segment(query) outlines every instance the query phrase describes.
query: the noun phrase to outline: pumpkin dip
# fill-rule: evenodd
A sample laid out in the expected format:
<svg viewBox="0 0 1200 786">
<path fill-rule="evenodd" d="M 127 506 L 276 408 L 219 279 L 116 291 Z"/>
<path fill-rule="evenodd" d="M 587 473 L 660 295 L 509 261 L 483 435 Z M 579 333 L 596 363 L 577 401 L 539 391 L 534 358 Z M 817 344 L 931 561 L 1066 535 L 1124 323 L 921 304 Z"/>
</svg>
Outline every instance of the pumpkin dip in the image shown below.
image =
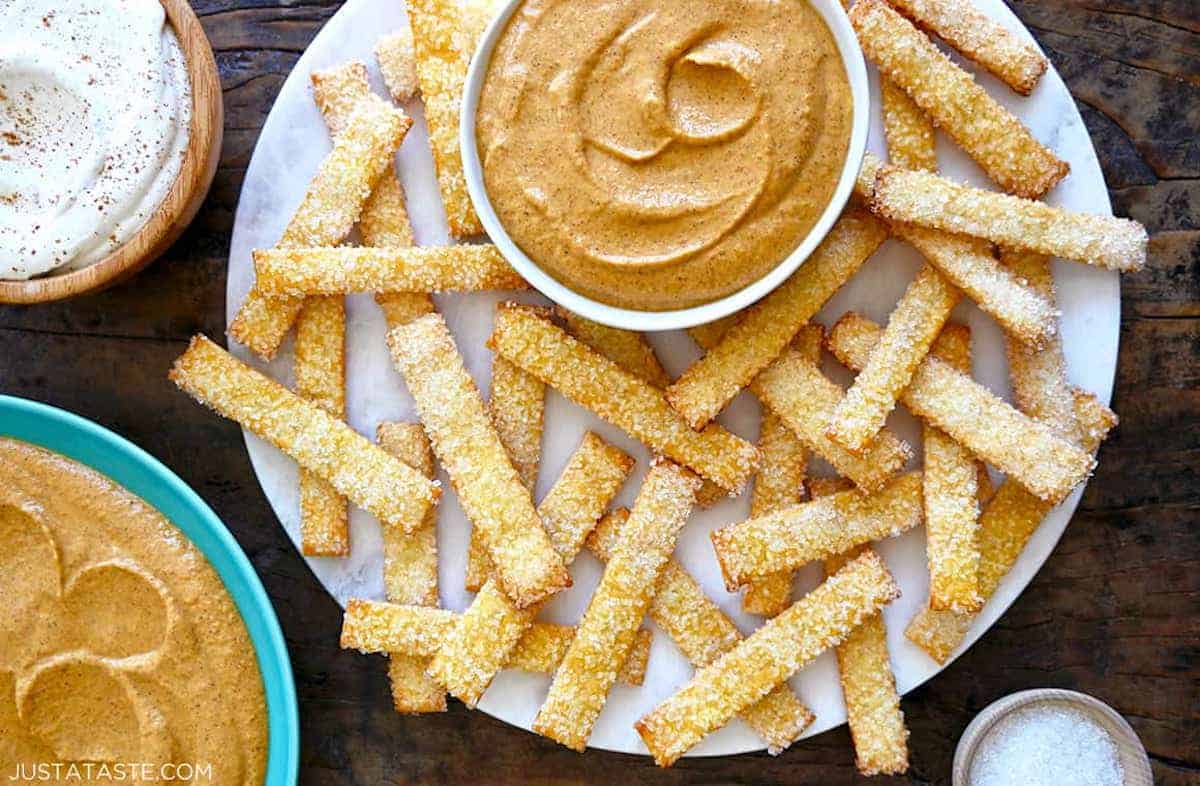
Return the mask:
<svg viewBox="0 0 1200 786">
<path fill-rule="evenodd" d="M 848 150 L 853 111 L 848 77 L 830 30 L 808 0 L 524 0 L 498 40 L 486 72 L 477 113 L 477 139 L 487 193 L 500 221 L 517 245 L 546 272 L 578 293 L 609 304 L 644 310 L 673 310 L 719 299 L 761 278 L 799 245 L 830 203 Z"/>
<path fill-rule="evenodd" d="M 0 592 L 5 608 L 0 617 L 0 762 L 28 768 L 47 763 L 82 763 L 147 766 L 211 765 L 211 779 L 197 777 L 195 781 L 229 786 L 260 786 L 264 776 L 267 741 L 265 700 L 254 651 L 238 611 L 204 555 L 154 508 L 96 472 L 56 454 L 15 440 L 0 439 Z"/>
</svg>

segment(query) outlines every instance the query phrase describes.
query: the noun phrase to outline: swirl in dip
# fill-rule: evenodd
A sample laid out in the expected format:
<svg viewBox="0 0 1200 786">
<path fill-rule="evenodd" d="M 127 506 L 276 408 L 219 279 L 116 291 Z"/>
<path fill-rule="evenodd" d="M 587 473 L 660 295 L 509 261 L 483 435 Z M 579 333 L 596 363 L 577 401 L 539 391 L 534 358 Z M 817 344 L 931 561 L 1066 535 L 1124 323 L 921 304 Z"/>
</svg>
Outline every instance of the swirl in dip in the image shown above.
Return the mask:
<svg viewBox="0 0 1200 786">
<path fill-rule="evenodd" d="M 43 274 L 75 270 L 99 261 L 129 239 L 148 221 L 176 179 L 186 151 L 191 113 L 191 93 L 182 50 L 158 0 L 0 0 L 0 279 L 22 280 Z"/>
<path fill-rule="evenodd" d="M 6 773 L 36 773 L 39 766 L 92 764 L 96 782 L 119 781 L 118 765 L 130 781 L 154 780 L 169 767 L 185 764 L 196 768 L 194 782 L 219 786 L 262 786 L 268 739 L 263 685 L 251 641 L 235 605 L 204 555 L 157 510 L 95 471 L 49 451 L 11 439 L 0 439 L 0 595 L 5 601 L 0 620 L 0 760 Z M 148 768 L 152 776 L 137 777 L 132 765 Z M 93 767 L 109 766 L 107 779 Z M 63 769 L 60 778 L 71 782 L 70 770 Z"/>
<path fill-rule="evenodd" d="M 477 139 L 487 193 L 501 223 L 518 246 L 545 271 L 576 292 L 605 303 L 642 310 L 668 310 L 706 303 L 737 291 L 769 272 L 804 239 L 831 200 L 848 150 L 853 105 L 848 79 L 831 32 L 808 0 L 524 0 L 498 40 L 484 80 L 477 113 Z"/>
</svg>

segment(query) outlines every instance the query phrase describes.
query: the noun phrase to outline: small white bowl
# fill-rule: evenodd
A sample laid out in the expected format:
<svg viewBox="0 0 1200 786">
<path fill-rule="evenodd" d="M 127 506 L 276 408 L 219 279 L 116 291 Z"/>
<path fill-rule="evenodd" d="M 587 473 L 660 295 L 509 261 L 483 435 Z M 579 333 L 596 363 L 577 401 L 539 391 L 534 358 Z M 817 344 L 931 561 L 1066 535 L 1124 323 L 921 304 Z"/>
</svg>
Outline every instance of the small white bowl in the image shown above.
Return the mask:
<svg viewBox="0 0 1200 786">
<path fill-rule="evenodd" d="M 476 115 L 479 97 L 495 43 L 522 0 L 508 0 L 483 35 L 469 67 L 461 109 L 460 144 L 467 187 L 475 209 L 487 234 L 512 266 L 535 288 L 558 304 L 586 318 L 613 327 L 639 331 L 658 331 L 685 328 L 714 321 L 740 310 L 764 297 L 792 274 L 825 237 L 847 202 L 860 168 L 867 141 L 870 106 L 870 92 L 864 58 L 848 18 L 839 0 L 807 0 L 822 16 L 833 35 L 847 73 L 852 99 L 853 116 L 849 146 L 838 184 L 827 207 L 805 239 L 770 272 L 744 288 L 722 298 L 693 307 L 666 311 L 644 311 L 616 307 L 581 295 L 553 278 L 517 246 L 499 221 L 486 193 L 476 140 Z"/>
<path fill-rule="evenodd" d="M 1086 694 L 1062 689 L 1033 689 L 1015 693 L 995 701 L 978 714 L 966 728 L 958 743 L 952 765 L 952 786 L 970 786 L 969 776 L 973 759 L 980 744 L 997 722 L 1014 711 L 1036 705 L 1059 705 L 1079 711 L 1104 729 L 1113 740 L 1124 775 L 1125 786 L 1153 786 L 1152 772 L 1145 749 L 1134 730 L 1120 714 L 1103 702 Z"/>
</svg>

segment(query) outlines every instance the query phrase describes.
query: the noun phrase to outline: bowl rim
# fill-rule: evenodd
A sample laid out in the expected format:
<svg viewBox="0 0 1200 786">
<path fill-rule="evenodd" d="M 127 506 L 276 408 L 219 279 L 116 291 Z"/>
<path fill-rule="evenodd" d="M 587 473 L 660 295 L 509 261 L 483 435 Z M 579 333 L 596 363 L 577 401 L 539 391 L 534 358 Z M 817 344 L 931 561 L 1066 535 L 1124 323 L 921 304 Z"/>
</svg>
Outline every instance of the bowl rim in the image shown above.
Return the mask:
<svg viewBox="0 0 1200 786">
<path fill-rule="evenodd" d="M 952 786 L 969 786 L 970 767 L 978 747 L 1000 720 L 1017 710 L 1036 705 L 1061 704 L 1074 705 L 1090 716 L 1102 719 L 1102 725 L 1117 748 L 1126 786 L 1152 786 L 1153 778 L 1148 757 L 1143 744 L 1134 730 L 1121 714 L 1100 699 L 1077 691 L 1055 688 L 1035 688 L 1016 692 L 996 700 L 981 710 L 965 729 L 957 744 L 952 765 Z"/>
<path fill-rule="evenodd" d="M 264 786 L 294 786 L 297 780 L 299 756 L 299 714 L 293 674 L 286 644 L 270 599 L 249 560 L 227 528 L 200 496 L 163 463 L 115 432 L 68 411 L 28 399 L 0 394 L 0 438 L 12 438 L 50 450 L 94 469 L 157 509 L 203 553 L 234 601 L 251 640 L 262 681 L 267 714 L 268 742 Z"/>
<path fill-rule="evenodd" d="M 871 106 L 870 89 L 864 56 L 845 10 L 838 0 L 807 0 L 822 17 L 832 33 L 848 78 L 852 100 L 852 127 L 847 152 L 837 186 L 823 213 L 799 245 L 763 277 L 720 299 L 685 308 L 662 311 L 648 311 L 619 307 L 582 296 L 548 274 L 516 245 L 501 224 L 486 193 L 476 141 L 476 113 L 483 82 L 496 43 L 514 12 L 524 0 L 506 0 L 502 10 L 493 18 L 482 37 L 468 68 L 460 114 L 459 140 L 467 189 L 483 228 L 508 262 L 536 289 L 552 301 L 588 319 L 616 328 L 651 332 L 692 327 L 728 316 L 758 301 L 779 286 L 811 255 L 841 214 L 853 190 L 866 149 Z"/>
<path fill-rule="evenodd" d="M 190 224 L 211 187 L 217 167 L 223 139 L 223 98 L 214 55 L 198 18 L 186 0 L 159 0 L 169 23 L 176 33 L 185 61 L 191 92 L 191 113 L 188 127 L 189 135 L 183 162 L 170 188 L 143 225 L 121 245 L 96 262 L 74 271 L 22 280 L 0 280 L 0 304 L 32 304 L 56 301 L 95 292 L 137 273 L 161 256 Z"/>
</svg>

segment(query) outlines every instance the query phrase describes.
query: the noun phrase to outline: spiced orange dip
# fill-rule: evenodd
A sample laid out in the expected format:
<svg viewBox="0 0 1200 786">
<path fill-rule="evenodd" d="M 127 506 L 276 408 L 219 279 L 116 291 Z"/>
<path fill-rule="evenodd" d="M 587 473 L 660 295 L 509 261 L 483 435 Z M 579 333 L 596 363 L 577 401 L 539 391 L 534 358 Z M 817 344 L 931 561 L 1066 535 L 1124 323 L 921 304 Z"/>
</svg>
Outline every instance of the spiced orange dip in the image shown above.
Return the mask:
<svg viewBox="0 0 1200 786">
<path fill-rule="evenodd" d="M 0 617 L 0 761 L 32 773 L 49 763 L 89 765 L 95 779 L 102 763 L 112 779 L 120 772 L 174 779 L 191 772 L 194 781 L 224 786 L 259 786 L 263 783 L 267 746 L 266 704 L 252 643 L 233 601 L 202 553 L 157 510 L 97 472 L 54 453 L 12 439 L 0 439 L 0 590 L 5 608 Z"/>
<path fill-rule="evenodd" d="M 830 29 L 808 0 L 524 0 L 498 40 L 486 72 L 477 110 L 477 140 L 487 193 L 502 225 L 517 245 L 546 272 L 571 289 L 590 298 L 620 307 L 658 311 L 688 307 L 719 299 L 761 278 L 801 243 L 831 200 L 847 154 L 853 115 L 849 81 Z"/>
</svg>

